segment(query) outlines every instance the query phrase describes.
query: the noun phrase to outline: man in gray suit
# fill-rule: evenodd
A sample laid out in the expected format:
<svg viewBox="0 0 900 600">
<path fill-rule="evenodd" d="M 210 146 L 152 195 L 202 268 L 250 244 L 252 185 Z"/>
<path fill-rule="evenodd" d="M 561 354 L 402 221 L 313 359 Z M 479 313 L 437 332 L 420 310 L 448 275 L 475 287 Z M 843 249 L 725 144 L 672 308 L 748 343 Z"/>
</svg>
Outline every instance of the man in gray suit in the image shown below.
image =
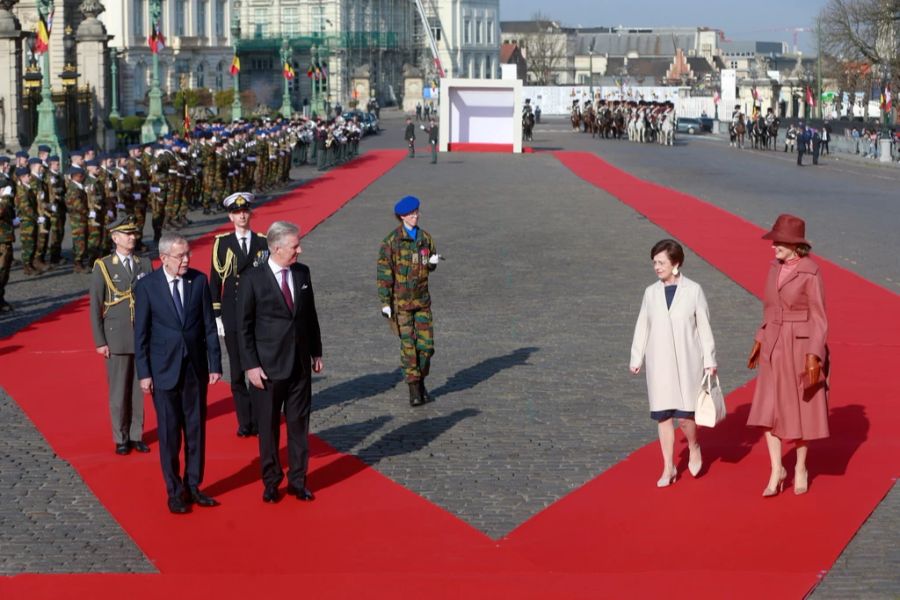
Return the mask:
<svg viewBox="0 0 900 600">
<path fill-rule="evenodd" d="M 112 253 L 97 260 L 93 268 L 90 291 L 91 317 L 92 332 L 97 353 L 105 358 L 108 378 L 110 414 L 116 454 L 126 455 L 133 449 L 139 452 L 149 452 L 147 445 L 142 441 L 143 425 L 143 393 L 140 387 L 135 368 L 134 331 L 134 304 L 133 285 L 152 270 L 150 262 L 134 255 L 138 231 L 133 217 L 126 216 L 111 224 L 109 231 L 115 248 Z"/>
</svg>

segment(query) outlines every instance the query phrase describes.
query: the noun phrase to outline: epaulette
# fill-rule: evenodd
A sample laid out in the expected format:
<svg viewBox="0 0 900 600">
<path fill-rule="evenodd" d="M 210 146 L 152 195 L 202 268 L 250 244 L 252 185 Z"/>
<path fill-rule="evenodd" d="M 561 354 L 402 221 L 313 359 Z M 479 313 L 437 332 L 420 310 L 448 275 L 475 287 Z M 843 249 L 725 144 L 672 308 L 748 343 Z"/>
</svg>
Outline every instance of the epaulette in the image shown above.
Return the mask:
<svg viewBox="0 0 900 600">
<path fill-rule="evenodd" d="M 225 232 L 227 233 L 216 234 L 215 238 L 222 238 L 231 234 L 231 232 Z"/>
<path fill-rule="evenodd" d="M 266 234 L 258 232 L 255 234 L 261 238 L 265 239 L 267 238 Z"/>
</svg>

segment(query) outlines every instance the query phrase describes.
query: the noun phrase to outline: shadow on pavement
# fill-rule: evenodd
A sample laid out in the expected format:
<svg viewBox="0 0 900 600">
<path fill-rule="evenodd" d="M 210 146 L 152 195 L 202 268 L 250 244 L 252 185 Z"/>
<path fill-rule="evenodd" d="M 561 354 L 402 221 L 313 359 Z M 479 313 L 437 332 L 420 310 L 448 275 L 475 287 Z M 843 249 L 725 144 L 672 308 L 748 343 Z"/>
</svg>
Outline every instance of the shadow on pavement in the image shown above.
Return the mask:
<svg viewBox="0 0 900 600">
<path fill-rule="evenodd" d="M 449 378 L 446 383 L 431 392 L 433 396 L 438 397 L 442 395 L 466 390 L 472 388 L 494 376 L 504 370 L 514 367 L 527 364 L 530 355 L 540 349 L 536 347 L 524 347 L 505 355 L 490 358 L 458 372 Z"/>
</svg>

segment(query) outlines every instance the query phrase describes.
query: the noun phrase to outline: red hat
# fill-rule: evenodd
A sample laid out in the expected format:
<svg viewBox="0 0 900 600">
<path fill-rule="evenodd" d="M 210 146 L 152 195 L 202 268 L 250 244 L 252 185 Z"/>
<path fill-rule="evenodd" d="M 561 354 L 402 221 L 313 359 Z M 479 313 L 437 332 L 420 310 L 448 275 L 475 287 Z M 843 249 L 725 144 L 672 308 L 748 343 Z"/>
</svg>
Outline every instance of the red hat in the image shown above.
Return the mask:
<svg viewBox="0 0 900 600">
<path fill-rule="evenodd" d="M 805 222 L 798 217 L 788 214 L 783 214 L 778 216 L 775 223 L 770 231 L 761 238 L 780 242 L 794 244 L 803 244 L 811 247 L 810 242 L 805 239 Z"/>
</svg>

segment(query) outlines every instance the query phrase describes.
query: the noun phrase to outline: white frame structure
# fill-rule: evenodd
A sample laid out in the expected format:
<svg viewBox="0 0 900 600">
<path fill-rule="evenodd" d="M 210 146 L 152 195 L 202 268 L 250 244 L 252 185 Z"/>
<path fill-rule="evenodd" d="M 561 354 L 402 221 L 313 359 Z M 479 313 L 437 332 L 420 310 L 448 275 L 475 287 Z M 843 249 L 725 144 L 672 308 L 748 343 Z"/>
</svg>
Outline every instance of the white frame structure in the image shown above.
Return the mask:
<svg viewBox="0 0 900 600">
<path fill-rule="evenodd" d="M 460 144 L 465 152 L 466 145 L 479 151 L 502 151 L 505 147 L 514 153 L 522 153 L 522 81 L 516 80 L 474 79 L 464 78 L 441 78 L 439 143 L 441 152 L 452 151 L 452 145 Z"/>
</svg>

